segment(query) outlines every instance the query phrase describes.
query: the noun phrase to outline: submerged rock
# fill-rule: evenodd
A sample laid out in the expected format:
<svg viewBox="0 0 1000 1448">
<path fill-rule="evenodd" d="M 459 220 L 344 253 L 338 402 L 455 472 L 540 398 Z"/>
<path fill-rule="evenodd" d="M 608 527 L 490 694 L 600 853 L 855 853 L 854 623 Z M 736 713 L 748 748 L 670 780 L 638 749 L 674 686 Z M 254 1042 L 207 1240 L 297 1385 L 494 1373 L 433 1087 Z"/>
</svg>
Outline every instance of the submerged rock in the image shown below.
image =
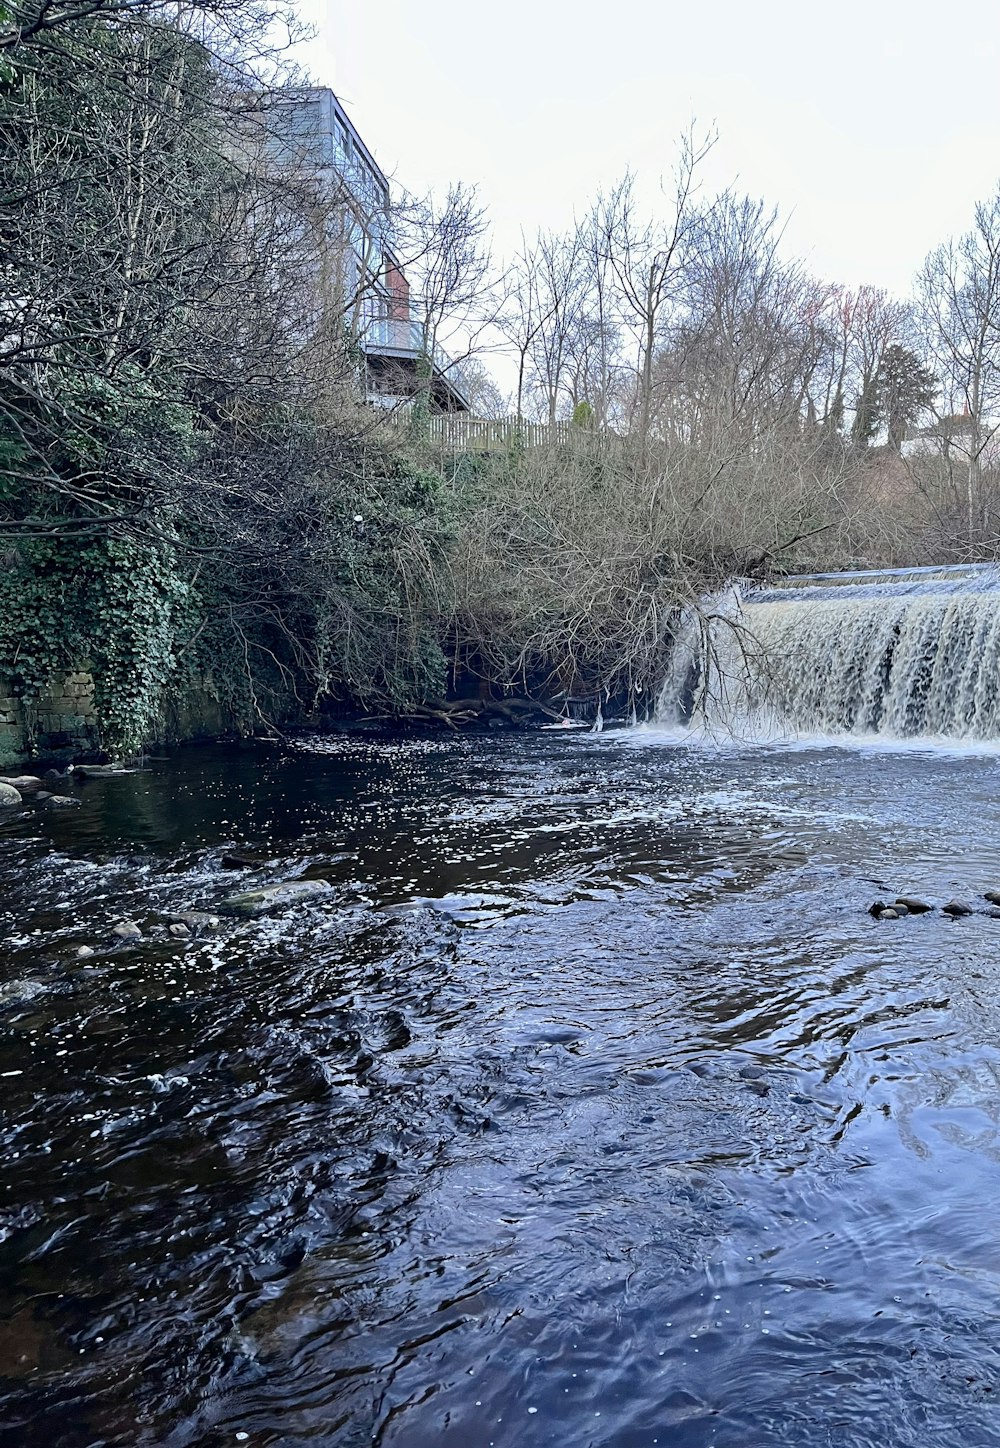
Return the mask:
<svg viewBox="0 0 1000 1448">
<path fill-rule="evenodd" d="M 220 911 L 246 918 L 253 918 L 277 912 L 286 908 L 331 892 L 332 887 L 327 880 L 318 879 L 289 881 L 260 889 L 231 895 L 224 898 L 219 904 Z"/>
<path fill-rule="evenodd" d="M 0 1007 L 25 1003 L 29 1002 L 45 992 L 46 988 L 45 983 L 40 980 L 29 978 L 11 980 L 0 986 Z"/>
<path fill-rule="evenodd" d="M 258 868 L 268 863 L 267 857 L 248 849 L 228 850 L 219 858 L 220 868 L 234 870 L 251 868 Z"/>
<path fill-rule="evenodd" d="M 919 914 L 929 912 L 935 908 L 930 903 L 914 897 L 905 897 L 899 896 L 896 901 L 895 908 L 902 906 L 911 914 Z"/>
<path fill-rule="evenodd" d="M 170 925 L 171 933 L 175 933 L 173 929 L 175 925 L 184 927 L 190 933 L 197 934 L 215 932 L 221 928 L 221 922 L 218 915 L 202 911 L 188 911 L 173 914 L 170 918 Z"/>
<path fill-rule="evenodd" d="M 47 796 L 44 801 L 46 809 L 60 809 L 58 810 L 77 808 L 81 807 L 81 802 L 79 798 L 72 796 L 53 794 Z"/>
<path fill-rule="evenodd" d="M 94 778 L 113 777 L 135 773 L 139 771 L 120 764 L 105 764 L 101 765 L 75 765 L 72 772 L 84 778 Z"/>
<path fill-rule="evenodd" d="M 0 784 L 0 808 L 8 808 L 18 806 L 22 804 L 22 797 L 18 789 L 10 784 L 4 782 Z"/>
<path fill-rule="evenodd" d="M 942 912 L 954 918 L 964 917 L 974 913 L 972 906 L 967 903 L 956 900 L 951 900 L 941 907 Z"/>
</svg>

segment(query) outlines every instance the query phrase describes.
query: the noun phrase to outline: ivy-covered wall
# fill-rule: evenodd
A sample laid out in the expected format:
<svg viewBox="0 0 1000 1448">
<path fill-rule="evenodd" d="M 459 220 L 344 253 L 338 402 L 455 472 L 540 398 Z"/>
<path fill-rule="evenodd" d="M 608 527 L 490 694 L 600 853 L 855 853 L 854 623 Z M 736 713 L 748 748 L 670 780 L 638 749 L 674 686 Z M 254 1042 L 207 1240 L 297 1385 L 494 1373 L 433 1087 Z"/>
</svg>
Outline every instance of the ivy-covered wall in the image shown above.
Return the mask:
<svg viewBox="0 0 1000 1448">
<path fill-rule="evenodd" d="M 101 749 L 116 758 L 135 754 L 155 742 L 214 735 L 249 726 L 245 682 L 204 621 L 200 599 L 170 547 L 140 546 L 127 540 L 104 539 L 80 545 L 36 541 L 22 545 L 0 583 L 0 764 L 63 753 L 78 754 Z"/>
<path fill-rule="evenodd" d="M 98 690 L 90 670 L 55 673 L 33 698 L 25 698 L 16 693 L 10 679 L 0 675 L 0 768 L 25 763 L 36 757 L 76 756 L 105 750 L 106 741 L 101 725 L 97 701 Z M 210 675 L 198 679 L 190 679 L 176 692 L 167 691 L 163 698 L 160 716 L 144 743 L 148 745 L 217 737 L 240 727 Z"/>
</svg>

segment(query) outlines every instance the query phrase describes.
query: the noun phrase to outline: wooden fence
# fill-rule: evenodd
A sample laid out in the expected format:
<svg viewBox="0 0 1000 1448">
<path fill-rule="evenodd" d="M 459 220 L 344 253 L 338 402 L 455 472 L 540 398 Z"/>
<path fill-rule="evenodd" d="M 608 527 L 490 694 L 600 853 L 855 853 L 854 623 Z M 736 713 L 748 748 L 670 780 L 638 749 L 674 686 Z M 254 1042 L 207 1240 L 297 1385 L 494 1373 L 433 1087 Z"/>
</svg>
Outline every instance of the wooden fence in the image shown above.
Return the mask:
<svg viewBox="0 0 1000 1448">
<path fill-rule="evenodd" d="M 618 435 L 604 430 L 574 426 L 571 422 L 538 423 L 514 419 L 481 419 L 458 413 L 433 414 L 425 420 L 421 429 L 424 441 L 434 450 L 456 453 L 484 453 L 508 451 L 518 448 L 562 446 L 591 451 L 623 441 Z M 409 411 L 400 410 L 388 414 L 394 426 L 409 430 L 414 425 Z"/>
</svg>

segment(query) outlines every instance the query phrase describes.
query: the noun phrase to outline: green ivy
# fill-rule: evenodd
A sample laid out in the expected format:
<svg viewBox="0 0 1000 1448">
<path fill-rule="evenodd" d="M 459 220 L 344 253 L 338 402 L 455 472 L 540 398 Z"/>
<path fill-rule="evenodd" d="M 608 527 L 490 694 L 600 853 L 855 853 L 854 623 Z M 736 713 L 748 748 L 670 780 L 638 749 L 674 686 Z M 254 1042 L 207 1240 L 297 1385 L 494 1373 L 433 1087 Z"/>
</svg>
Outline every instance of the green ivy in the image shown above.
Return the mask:
<svg viewBox="0 0 1000 1448">
<path fill-rule="evenodd" d="M 79 545 L 41 540 L 21 543 L 4 580 L 0 627 L 0 672 L 8 677 L 13 693 L 27 704 L 37 700 L 57 672 L 89 666 L 95 678 L 95 699 L 103 745 L 114 753 L 136 753 L 149 738 L 160 716 L 164 693 L 175 677 L 177 636 L 189 613 L 190 589 L 179 570 L 176 551 L 172 546 L 151 547 L 131 540 L 110 538 Z"/>
</svg>

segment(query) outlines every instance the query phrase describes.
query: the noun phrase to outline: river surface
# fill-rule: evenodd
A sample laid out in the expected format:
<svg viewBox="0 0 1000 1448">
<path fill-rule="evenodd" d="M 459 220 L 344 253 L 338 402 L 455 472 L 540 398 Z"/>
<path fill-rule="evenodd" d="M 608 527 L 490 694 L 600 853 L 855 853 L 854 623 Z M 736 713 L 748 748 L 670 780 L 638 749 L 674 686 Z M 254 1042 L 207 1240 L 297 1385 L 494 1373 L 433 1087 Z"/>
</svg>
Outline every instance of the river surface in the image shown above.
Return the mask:
<svg viewBox="0 0 1000 1448">
<path fill-rule="evenodd" d="M 252 749 L 189 749 L 131 776 L 77 783 L 81 809 L 5 816 L 0 828 L 0 1432 L 3 1448 L 207 1448 L 308 1444 L 315 1448 L 652 1448 L 977 1448 L 1000 1443 L 1000 928 L 980 895 L 1000 885 L 1000 758 L 989 753 L 704 747 L 645 731 L 389 740 L 342 736 Z M 333 891 L 278 916 L 176 941 L 166 931 L 173 911 L 212 908 L 228 890 L 300 876 L 330 879 Z M 873 898 L 899 892 L 980 900 L 975 915 L 875 921 L 866 912 Z M 252 845 L 261 863 L 224 869 L 225 850 Z M 109 929 L 122 918 L 139 922 L 141 941 L 113 941 Z"/>
</svg>

